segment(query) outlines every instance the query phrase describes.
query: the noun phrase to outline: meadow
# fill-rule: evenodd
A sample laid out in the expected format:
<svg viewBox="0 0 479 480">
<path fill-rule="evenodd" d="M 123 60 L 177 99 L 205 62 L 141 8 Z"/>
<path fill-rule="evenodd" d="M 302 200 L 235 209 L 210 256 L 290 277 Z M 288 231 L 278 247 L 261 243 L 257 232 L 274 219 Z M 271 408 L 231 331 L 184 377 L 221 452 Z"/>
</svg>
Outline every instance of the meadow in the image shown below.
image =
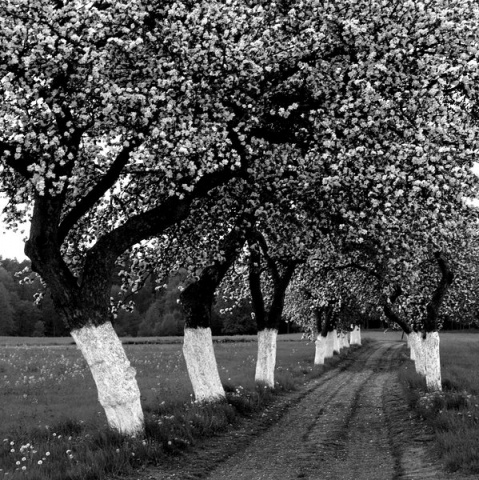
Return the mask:
<svg viewBox="0 0 479 480">
<path fill-rule="evenodd" d="M 440 334 L 440 348 L 443 392 L 439 394 L 429 394 L 425 393 L 426 388 L 424 379 L 415 373 L 412 362 L 408 362 L 400 369 L 400 378 L 408 390 L 409 403 L 419 417 L 425 420 L 434 431 L 436 452 L 450 471 L 460 471 L 466 473 L 479 474 L 479 333 L 452 333 L 446 332 Z"/>
<path fill-rule="evenodd" d="M 257 345 L 254 336 L 215 338 L 215 349 L 221 378 L 227 392 L 228 401 L 215 406 L 195 404 L 181 349 L 181 338 L 123 338 L 128 357 L 136 371 L 146 418 L 146 437 L 141 439 L 126 439 L 108 429 L 103 410 L 98 402 L 95 385 L 85 362 L 70 338 L 63 339 L 0 337 L 0 376 L 2 383 L 0 404 L 0 479 L 49 480 L 94 480 L 132 471 L 142 465 L 163 462 L 170 455 L 189 448 L 200 440 L 230 428 L 243 417 L 260 411 L 277 396 L 297 388 L 337 363 L 347 352 L 328 360 L 325 367 L 313 367 L 314 345 L 297 335 L 279 336 L 275 392 L 255 387 L 254 378 Z M 436 435 L 436 449 L 451 470 L 479 473 L 479 334 L 443 333 L 441 337 L 441 357 L 444 393 L 437 395 L 426 394 L 424 380 L 415 374 L 411 362 L 405 362 L 399 371 L 400 378 L 407 388 L 409 403 L 419 417 L 429 422 Z M 381 339 L 400 340 L 401 332 L 368 331 L 363 333 L 363 342 Z"/>
<path fill-rule="evenodd" d="M 187 448 L 199 438 L 211 435 L 230 427 L 243 415 L 247 415 L 264 407 L 274 397 L 272 392 L 262 391 L 254 385 L 254 376 L 257 344 L 254 337 L 220 338 L 215 341 L 215 349 L 221 378 L 228 395 L 228 402 L 214 408 L 193 403 L 193 395 L 181 349 L 181 339 L 124 339 L 126 352 L 137 373 L 146 419 L 147 435 L 145 440 L 126 440 L 107 429 L 105 415 L 98 401 L 94 383 L 85 361 L 70 339 L 30 339 L 14 337 L 0 337 L 0 376 L 2 382 L 0 409 L 0 479 L 9 478 L 63 480 L 103 478 L 107 475 L 126 472 L 143 463 L 154 463 L 175 450 Z M 321 373 L 321 368 L 313 369 L 314 344 L 301 339 L 301 335 L 284 335 L 278 343 L 277 382 L 276 394 L 293 389 L 315 375 Z"/>
</svg>

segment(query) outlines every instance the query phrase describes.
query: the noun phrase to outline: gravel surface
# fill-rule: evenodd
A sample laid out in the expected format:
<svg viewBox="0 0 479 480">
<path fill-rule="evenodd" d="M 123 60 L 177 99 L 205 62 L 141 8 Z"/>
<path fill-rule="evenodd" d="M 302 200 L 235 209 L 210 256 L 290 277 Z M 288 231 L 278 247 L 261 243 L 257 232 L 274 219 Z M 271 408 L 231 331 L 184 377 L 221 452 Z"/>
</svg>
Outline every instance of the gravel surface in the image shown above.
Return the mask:
<svg viewBox="0 0 479 480">
<path fill-rule="evenodd" d="M 333 369 L 305 386 L 302 390 L 281 398 L 258 417 L 244 421 L 240 428 L 204 442 L 199 448 L 182 456 L 159 468 L 150 468 L 131 477 L 127 480 L 207 479 L 212 480 L 285 480 L 296 479 L 325 480 L 395 480 L 406 479 L 425 480 L 430 479 L 441 480 L 472 479 L 476 477 L 445 473 L 431 452 L 432 435 L 423 424 L 417 422 L 408 410 L 402 389 L 397 380 L 397 367 L 407 358 L 403 342 L 385 340 L 372 343 L 356 350 Z"/>
</svg>

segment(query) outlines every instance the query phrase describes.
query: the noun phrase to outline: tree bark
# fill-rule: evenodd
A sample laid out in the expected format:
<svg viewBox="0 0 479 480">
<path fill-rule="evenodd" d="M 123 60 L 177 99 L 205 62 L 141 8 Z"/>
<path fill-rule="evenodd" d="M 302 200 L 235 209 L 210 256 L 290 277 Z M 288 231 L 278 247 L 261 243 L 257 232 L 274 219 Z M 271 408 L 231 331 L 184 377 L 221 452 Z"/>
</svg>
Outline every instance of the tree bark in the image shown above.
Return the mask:
<svg viewBox="0 0 479 480">
<path fill-rule="evenodd" d="M 324 364 L 325 360 L 333 355 L 332 350 L 330 353 L 328 336 L 330 329 L 333 312 L 333 306 L 329 305 L 326 307 L 315 311 L 317 326 L 320 333 L 318 335 L 315 342 L 315 354 L 314 365 L 320 365 Z"/>
<path fill-rule="evenodd" d="M 274 381 L 275 383 L 274 375 L 276 360 L 276 350 L 278 329 L 270 329 L 266 328 L 258 332 L 258 350 L 255 377 L 255 382 L 266 386 L 269 388 L 274 388 Z"/>
<path fill-rule="evenodd" d="M 334 330 L 330 330 L 327 335 L 326 342 L 327 346 L 325 356 L 325 358 L 332 358 L 334 355 L 334 340 L 335 332 Z"/>
<path fill-rule="evenodd" d="M 421 339 L 425 370 L 426 386 L 429 391 L 442 391 L 440 357 L 439 345 L 440 341 L 439 334 L 436 330 L 435 332 L 426 332 L 425 337 Z"/>
<path fill-rule="evenodd" d="M 196 328 L 185 328 L 184 335 L 183 352 L 186 363 L 189 376 L 193 389 L 196 401 L 202 402 L 207 401 L 213 401 L 225 398 L 225 393 L 221 381 L 214 352 L 211 329 L 207 328 L 198 327 Z"/>
<path fill-rule="evenodd" d="M 316 340 L 315 343 L 315 355 L 314 364 L 317 365 L 323 365 L 325 361 L 326 356 L 328 349 L 328 338 L 321 335 L 318 335 Z"/>
<path fill-rule="evenodd" d="M 412 355 L 414 358 L 416 372 L 424 377 L 426 375 L 425 362 L 423 348 L 423 343 L 422 338 L 420 333 L 415 331 L 411 331 L 409 335 Z"/>
<path fill-rule="evenodd" d="M 223 241 L 221 247 L 223 254 L 222 260 L 217 260 L 211 265 L 203 269 L 198 279 L 186 287 L 180 294 L 180 300 L 185 316 L 185 333 L 183 351 L 190 379 L 196 400 L 201 401 L 213 401 L 226 396 L 220 380 L 213 347 L 211 328 L 211 311 L 215 292 L 230 267 L 234 262 L 245 241 L 244 232 L 239 228 L 232 228 Z"/>
<path fill-rule="evenodd" d="M 336 329 L 333 329 L 332 333 L 333 343 L 333 353 L 335 353 L 339 354 L 340 352 L 340 347 L 341 349 L 338 333 Z"/>
<path fill-rule="evenodd" d="M 269 256 L 265 239 L 258 231 L 249 237 L 250 252 L 249 275 L 249 281 L 253 307 L 258 328 L 258 352 L 255 381 L 274 389 L 274 371 L 276 360 L 276 348 L 277 334 L 282 315 L 286 290 L 292 278 L 297 262 L 289 262 L 284 267 L 284 271 L 280 272 L 279 266 L 280 262 L 273 259 Z M 261 284 L 261 251 L 265 257 L 273 282 L 273 294 L 271 303 L 268 310 L 266 310 Z"/>
<path fill-rule="evenodd" d="M 124 434 L 134 436 L 142 433 L 144 428 L 144 418 L 140 400 L 140 392 L 135 378 L 136 372 L 127 358 L 122 344 L 109 321 L 98 326 L 92 325 L 85 325 L 81 328 L 72 330 L 71 334 L 87 362 L 92 373 L 98 392 L 98 399 L 105 411 L 109 426 Z"/>
<path fill-rule="evenodd" d="M 355 325 L 354 328 L 351 333 L 350 338 L 350 344 L 353 345 L 361 345 L 361 330 L 359 325 Z"/>
</svg>

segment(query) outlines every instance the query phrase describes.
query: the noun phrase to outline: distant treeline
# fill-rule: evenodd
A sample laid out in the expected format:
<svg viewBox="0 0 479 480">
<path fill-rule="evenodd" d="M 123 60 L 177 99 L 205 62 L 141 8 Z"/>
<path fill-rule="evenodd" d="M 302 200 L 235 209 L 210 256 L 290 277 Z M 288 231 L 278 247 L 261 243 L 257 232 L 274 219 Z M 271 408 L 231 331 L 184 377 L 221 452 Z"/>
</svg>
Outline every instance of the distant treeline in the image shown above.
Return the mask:
<svg viewBox="0 0 479 480">
<path fill-rule="evenodd" d="M 0 336 L 66 336 L 70 333 L 55 310 L 48 290 L 43 287 L 39 279 L 35 278 L 32 283 L 20 283 L 20 278 L 14 275 L 30 265 L 29 261 L 21 261 L 0 258 Z M 153 274 L 146 282 L 143 288 L 137 294 L 130 296 L 136 305 L 131 313 L 120 308 L 113 323 L 119 336 L 163 336 L 182 335 L 184 324 L 183 314 L 178 301 L 180 292 L 178 288 L 184 275 L 180 272 L 170 278 L 165 288 L 158 290 Z M 219 298 L 212 309 L 212 330 L 215 335 L 256 334 L 256 326 L 252 314 L 252 307 L 246 299 L 233 309 L 232 313 L 221 314 L 221 311 L 232 305 Z M 114 275 L 112 289 L 112 297 L 117 298 L 121 289 L 119 277 Z M 43 299 L 37 307 L 34 302 L 34 295 L 39 292 L 44 292 Z M 292 326 L 284 323 L 279 331 L 298 331 Z"/>
</svg>

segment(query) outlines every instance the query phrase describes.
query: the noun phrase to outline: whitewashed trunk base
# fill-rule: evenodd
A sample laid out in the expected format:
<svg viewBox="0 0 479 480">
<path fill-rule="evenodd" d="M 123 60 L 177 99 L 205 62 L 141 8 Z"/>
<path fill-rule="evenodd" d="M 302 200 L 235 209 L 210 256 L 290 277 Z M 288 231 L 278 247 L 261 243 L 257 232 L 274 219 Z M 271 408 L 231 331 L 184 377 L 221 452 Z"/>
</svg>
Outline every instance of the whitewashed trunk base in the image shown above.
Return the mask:
<svg viewBox="0 0 479 480">
<path fill-rule="evenodd" d="M 333 339 L 333 352 L 339 354 L 340 352 L 340 348 L 341 348 L 337 330 L 335 328 L 332 333 Z"/>
<path fill-rule="evenodd" d="M 190 380 L 192 384 L 195 400 L 199 402 L 214 401 L 225 398 L 225 394 L 219 374 L 213 346 L 212 333 L 210 328 L 185 328 L 184 333 L 183 354 L 185 359 Z"/>
<path fill-rule="evenodd" d="M 326 341 L 326 347 L 325 358 L 332 358 L 334 354 L 334 342 L 333 331 L 329 331 L 327 334 Z"/>
<path fill-rule="evenodd" d="M 441 377 L 440 354 L 439 348 L 440 340 L 438 332 L 428 332 L 423 340 L 423 349 L 426 377 L 426 383 L 428 391 L 442 391 Z"/>
<path fill-rule="evenodd" d="M 426 374 L 426 369 L 423 348 L 423 342 L 421 333 L 417 332 L 411 332 L 410 339 L 411 351 L 413 351 L 410 355 L 414 357 L 416 372 L 424 377 Z"/>
<path fill-rule="evenodd" d="M 97 387 L 99 401 L 105 411 L 109 426 L 126 435 L 134 436 L 143 432 L 144 428 L 144 418 L 140 400 L 140 393 L 136 379 L 136 371 L 130 364 L 122 344 L 110 321 L 98 326 L 88 325 L 70 332 L 88 364 Z"/>
<path fill-rule="evenodd" d="M 350 334 L 350 344 L 353 345 L 361 345 L 361 332 L 360 327 L 356 325 Z"/>
<path fill-rule="evenodd" d="M 327 337 L 323 337 L 322 335 L 318 335 L 314 345 L 316 345 L 315 354 L 314 364 L 317 365 L 323 365 L 325 360 L 328 346 L 328 341 Z"/>
<path fill-rule="evenodd" d="M 406 337 L 407 337 L 407 347 L 409 348 L 410 352 L 410 360 L 415 361 L 415 349 L 413 346 L 413 342 L 414 342 L 413 338 L 414 332 L 410 332 Z"/>
<path fill-rule="evenodd" d="M 270 388 L 274 388 L 274 374 L 276 358 L 277 334 L 279 332 L 275 329 L 265 329 L 258 332 L 258 353 L 255 376 L 255 381 L 263 384 Z"/>
</svg>

